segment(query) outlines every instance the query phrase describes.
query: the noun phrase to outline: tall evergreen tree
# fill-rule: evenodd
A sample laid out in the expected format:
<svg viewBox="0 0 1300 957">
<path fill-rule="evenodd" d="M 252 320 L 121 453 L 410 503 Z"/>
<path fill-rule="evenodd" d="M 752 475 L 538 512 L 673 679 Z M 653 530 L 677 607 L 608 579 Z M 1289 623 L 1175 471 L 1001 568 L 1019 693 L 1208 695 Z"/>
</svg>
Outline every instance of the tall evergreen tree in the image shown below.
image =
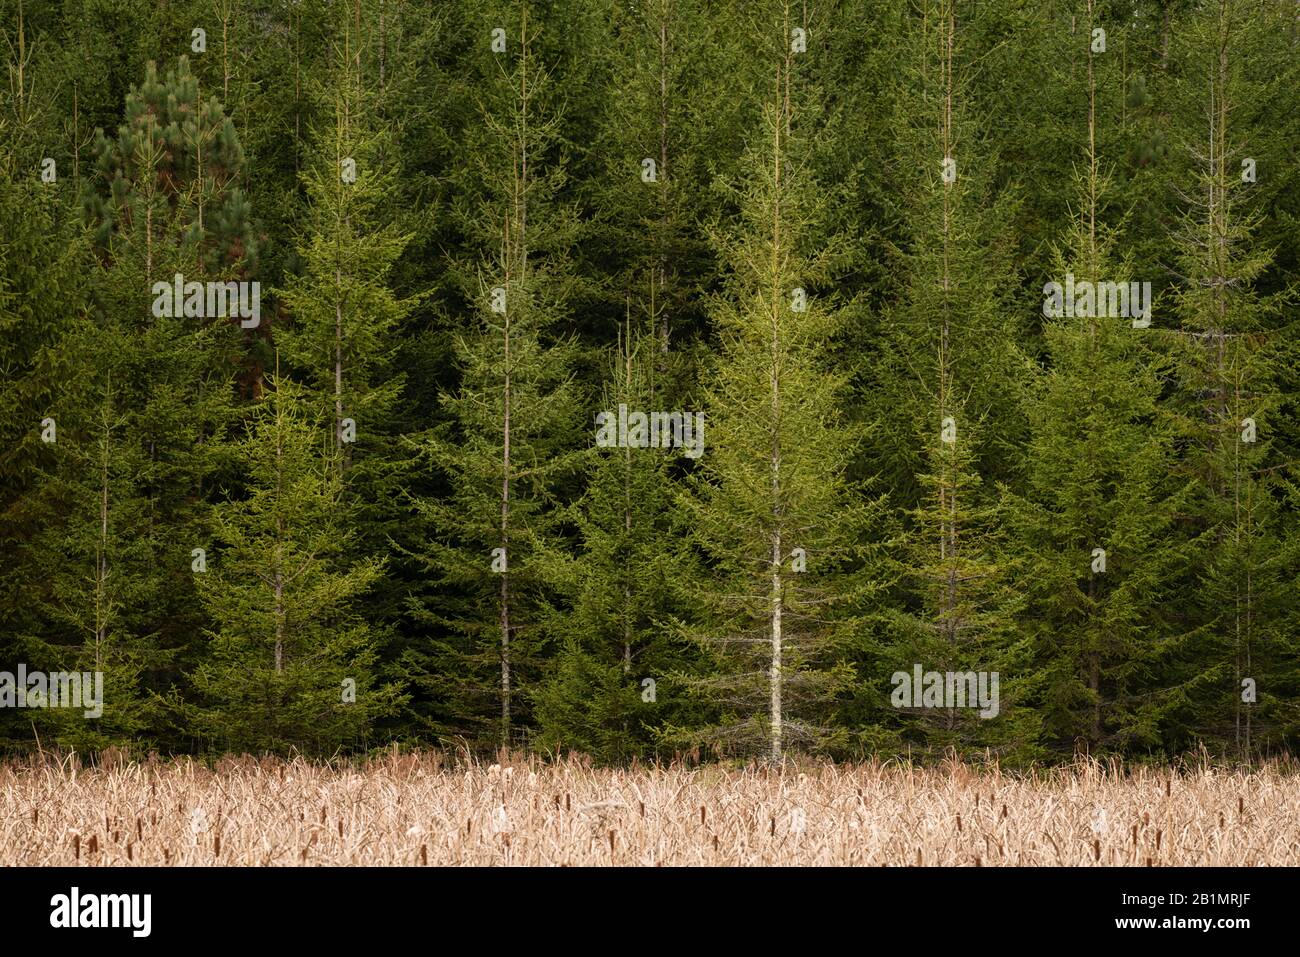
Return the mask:
<svg viewBox="0 0 1300 957">
<path fill-rule="evenodd" d="M 94 642 L 95 622 L 83 629 L 68 617 L 94 618 L 94 531 L 73 509 L 95 509 L 102 492 L 94 468 L 94 390 L 90 385 L 109 348 L 86 333 L 86 303 L 90 293 L 85 267 L 89 249 L 76 212 L 75 174 L 60 137 L 53 76 L 41 70 L 50 37 L 39 37 L 21 6 L 3 20 L 9 82 L 0 93 L 0 346 L 0 660 L 10 672 L 20 663 L 33 670 L 79 670 Z M 31 744 L 34 725 L 43 741 L 78 746 L 103 742 L 89 733 L 95 725 L 54 711 L 20 711 L 0 709 L 0 742 Z M 115 684 L 112 691 L 119 704 L 135 701 L 136 693 Z M 83 497 L 71 493 L 71 484 L 94 483 Z M 119 736 L 133 730 L 130 721 L 116 725 Z"/>
<path fill-rule="evenodd" d="M 158 294 L 158 285 L 173 288 L 177 273 L 187 282 L 246 281 L 256 253 L 247 206 L 238 187 L 243 152 L 216 99 L 204 101 L 184 59 L 161 79 L 151 65 L 142 86 L 128 94 L 125 120 L 113 136 L 99 135 L 95 172 L 83 180 L 83 202 L 99 266 L 92 274 L 96 325 L 85 341 L 113 342 L 94 381 L 103 388 L 114 382 L 114 409 L 122 421 L 114 436 L 136 468 L 116 472 L 123 484 L 114 493 L 124 501 L 141 495 L 148 520 L 135 543 L 148 548 L 134 571 L 137 598 L 127 608 L 135 635 L 148 636 L 171 666 L 152 670 L 147 680 L 160 692 L 186 693 L 185 675 L 203 654 L 192 637 L 205 626 L 191 571 L 192 551 L 208 541 L 209 492 L 227 467 L 226 439 L 235 419 L 236 393 L 254 394 L 258 387 L 260 358 L 245 351 L 264 330 L 258 295 L 257 312 L 248 318 L 206 315 L 207 303 L 198 311 Z"/>
<path fill-rule="evenodd" d="M 707 723 L 670 731 L 673 739 L 703 741 L 728 754 L 759 753 L 779 763 L 788 751 L 833 748 L 846 737 L 830 720 L 834 702 L 854 678 L 846 653 L 856 627 L 849 612 L 871 580 L 841 575 L 854 561 L 866 511 L 850 495 L 844 473 L 854 440 L 837 422 L 836 403 L 845 382 L 825 349 L 838 317 L 832 294 L 818 294 L 832 282 L 843 247 L 817 229 L 828 197 L 808 176 L 809 141 L 819 134 L 820 92 L 805 79 L 789 6 L 776 6 L 753 16 L 773 77 L 762 124 L 746 156 L 742 183 L 730 186 L 742 215 L 734 226 L 716 233 L 720 257 L 728 269 L 725 293 L 712 304 L 722 346 L 707 378 L 705 444 L 682 504 L 692 546 L 700 550 L 707 570 L 691 590 L 694 610 L 686 631 L 707 653 L 711 673 L 685 676 L 685 686 L 710 707 Z"/>
<path fill-rule="evenodd" d="M 875 396 L 879 459 L 888 467 L 901 535 L 893 556 L 898 598 L 885 628 L 887 673 L 906 675 L 910 688 L 916 664 L 924 671 L 999 674 L 999 696 L 1015 690 L 1026 669 L 1013 629 L 1018 603 L 1014 549 L 1003 533 L 1004 509 L 997 483 L 1014 480 L 1023 428 L 1017 401 L 1024 377 L 1020 329 L 1006 298 L 1015 281 L 1006 250 L 1011 203 L 991 183 L 977 126 L 968 116 L 966 35 L 952 0 L 941 0 L 918 10 L 911 30 L 910 57 L 897 98 L 898 166 L 907 234 L 897 252 L 902 298 L 887 311 Z M 931 712 L 921 738 L 937 746 L 1015 738 L 1004 716 L 992 731 L 980 727 L 987 715 L 947 707 Z M 1033 731 L 1021 728 L 1019 740 L 1033 739 Z M 899 700 L 920 700 L 921 688 Z"/>
<path fill-rule="evenodd" d="M 384 5 L 365 4 L 366 17 L 358 23 L 359 6 L 339 6 L 330 13 L 329 53 L 321 77 L 309 73 L 305 84 L 318 118 L 311 125 L 311 150 L 300 178 L 307 199 L 299 231 L 295 273 L 290 273 L 282 299 L 290 318 L 276 337 L 328 426 L 335 464 L 343 471 L 353 528 L 354 558 L 379 558 L 389 553 L 391 537 L 401 537 L 409 515 L 401 494 L 409 472 L 400 436 L 406 421 L 401 401 L 406 381 L 396 362 L 402 328 L 412 304 L 393 293 L 396 268 L 412 235 L 404 231 L 399 204 L 402 182 L 391 122 L 384 117 L 384 92 L 374 69 L 385 70 L 392 23 L 384 19 Z M 406 585 L 391 573 L 382 579 L 366 598 L 375 624 L 400 620 Z"/>
<path fill-rule="evenodd" d="M 1057 290 L 1043 289 L 1052 300 L 1044 330 L 1048 366 L 1029 405 L 1032 433 L 1028 451 L 1029 482 L 1019 518 L 1029 604 L 1022 625 L 1034 643 L 1045 744 L 1068 748 L 1078 741 L 1091 748 L 1150 747 L 1158 742 L 1157 708 L 1142 677 L 1153 665 L 1170 630 L 1161 604 L 1178 569 L 1179 551 L 1170 529 L 1184 491 L 1168 477 L 1173 446 L 1170 422 L 1159 401 L 1168 364 L 1150 341 L 1158 320 L 1151 302 L 1144 317 L 1139 294 L 1119 298 L 1118 289 L 1128 293 L 1134 267 L 1116 255 L 1116 232 L 1100 218 L 1107 182 L 1095 139 L 1090 135 L 1084 146 L 1069 244 L 1056 255 Z M 1092 94 L 1084 104 L 1090 133 L 1096 129 L 1097 100 Z M 1091 76 L 1094 53 L 1089 45 L 1086 62 Z M 1115 305 L 1128 302 L 1128 315 Z M 1113 284 L 1114 295 L 1099 284 Z"/>
<path fill-rule="evenodd" d="M 1260 282 L 1273 257 L 1258 241 L 1257 162 L 1243 146 L 1251 110 L 1267 96 L 1273 77 L 1261 77 L 1247 66 L 1250 53 L 1266 43 L 1273 26 L 1255 10 L 1229 0 L 1216 0 L 1192 18 L 1175 41 L 1174 61 L 1183 80 L 1178 147 L 1186 154 L 1188 187 L 1178 191 L 1185 209 L 1176 229 L 1180 285 L 1176 302 L 1180 339 L 1181 426 L 1189 448 L 1185 458 L 1193 485 L 1193 572 L 1188 633 L 1175 652 L 1182 677 L 1175 698 L 1182 712 L 1174 726 L 1229 745 L 1239 757 L 1249 757 L 1257 736 L 1255 714 L 1262 710 L 1272 718 L 1264 728 L 1276 735 L 1281 726 L 1295 727 L 1295 711 L 1281 701 L 1295 686 L 1295 670 L 1283 664 L 1295 655 L 1286 638 L 1289 598 L 1284 569 L 1295 558 L 1281 538 L 1278 481 L 1284 468 L 1273 438 L 1280 418 L 1275 366 L 1285 355 L 1293 324 L 1282 321 L 1279 297 L 1260 294 Z"/>
<path fill-rule="evenodd" d="M 658 688 L 666 676 L 691 666 L 686 650 L 673 640 L 667 619 L 687 612 L 678 581 L 684 569 L 671 545 L 681 533 L 674 509 L 674 453 L 671 449 L 634 448 L 630 445 L 598 450 L 589 469 L 589 486 L 574 510 L 582 546 L 564 580 L 572 606 L 556 623 L 563 643 L 536 698 L 543 749 L 575 748 L 605 760 L 625 760 L 654 748 L 658 729 L 681 713 L 683 703 Z M 615 422 L 623 409 L 629 414 L 670 413 L 656 377 L 662 342 L 658 323 L 638 334 L 628 321 L 602 404 L 605 422 Z"/>
<path fill-rule="evenodd" d="M 581 187 L 593 191 L 598 223 L 592 228 L 606 307 L 617 311 L 618 349 L 611 357 L 600 410 L 617 417 L 620 407 L 643 414 L 687 408 L 703 330 L 698 291 L 712 262 L 699 219 L 707 207 L 709 172 L 703 165 L 699 141 L 707 126 L 696 121 L 703 107 L 695 80 L 712 35 L 693 4 L 659 0 L 642 8 L 610 3 L 609 82 L 605 121 L 594 154 L 604 159 L 601 177 Z M 582 547 L 567 580 L 566 606 L 557 623 L 563 642 L 538 701 L 542 748 L 577 747 L 606 759 L 625 758 L 653 747 L 655 730 L 678 712 L 682 696 L 658 692 L 665 676 L 686 665 L 683 647 L 673 642 L 663 620 L 686 611 L 672 582 L 682 569 L 674 554 L 673 493 L 683 470 L 673 453 L 624 447 L 601 451 L 589 459 L 587 490 L 575 509 Z"/>
<path fill-rule="evenodd" d="M 309 203 L 299 245 L 302 273 L 290 277 L 283 299 L 293 319 L 279 338 L 286 356 L 304 373 L 311 395 L 330 422 L 330 442 L 359 497 L 367 503 L 386 505 L 398 492 L 392 480 L 396 450 L 394 415 L 404 381 L 392 368 L 399 327 L 410 306 L 390 289 L 392 270 L 410 236 L 401 233 L 384 200 L 401 176 L 392 166 L 390 137 L 375 115 L 376 99 L 363 88 L 361 68 L 368 37 L 355 35 L 350 11 L 341 11 L 328 81 L 316 92 L 330 121 L 312 132 L 316 148 L 302 178 Z M 396 519 L 386 510 L 371 508 L 363 514 L 371 549 L 381 548 Z"/>
<path fill-rule="evenodd" d="M 20 635 L 29 665 L 46 671 L 98 676 L 94 685 L 100 698 L 89 707 L 44 709 L 36 713 L 36 724 L 55 745 L 91 750 L 140 744 L 141 733 L 160 727 L 160 699 L 145 688 L 145 670 L 160 671 L 164 661 L 137 608 L 158 598 L 146 569 L 156 543 L 149 529 L 148 502 L 132 479 L 148 466 L 140 450 L 127 439 L 128 417 L 120 414 L 113 379 L 115 362 L 91 363 L 81 371 L 83 387 L 64 391 L 59 416 L 50 416 L 57 455 L 45 478 L 41 505 L 60 515 L 32 540 L 29 553 L 36 566 L 48 569 L 40 598 L 44 621 L 38 634 Z M 74 340 L 84 346 L 93 336 L 104 342 L 103 332 L 83 317 Z M 91 693 L 83 676 L 83 696 Z"/>
<path fill-rule="evenodd" d="M 562 145 L 558 140 L 556 92 L 547 71 L 534 54 L 539 27 L 523 7 L 506 5 L 482 11 L 476 60 L 481 122 L 470 131 L 457 177 L 461 189 L 455 209 L 470 254 L 454 264 L 470 318 L 455 343 L 459 380 L 441 399 L 450 421 L 418 446 L 422 458 L 447 480 L 446 496 L 421 496 L 415 503 L 429 530 L 429 545 L 417 557 L 438 591 L 411 604 L 415 619 L 436 629 L 432 657 L 407 655 L 412 678 L 438 699 L 442 714 L 433 717 L 437 729 L 468 731 L 483 741 L 510 742 L 531 719 L 526 689 L 538 678 L 542 618 L 551 564 L 564 564 L 553 543 L 565 514 L 555 496 L 558 485 L 574 468 L 571 451 L 583 429 L 570 380 L 571 347 L 564 335 L 576 217 L 558 196 L 564 182 Z"/>
<path fill-rule="evenodd" d="M 708 200 L 709 169 L 703 164 L 699 141 L 707 125 L 700 120 L 704 107 L 690 81 L 698 75 L 710 36 L 693 5 L 669 0 L 656 0 L 644 6 L 614 5 L 610 39 L 611 91 L 606 99 L 608 115 L 596 153 L 605 159 L 595 204 L 602 220 L 597 231 L 604 266 L 614 272 L 606 286 L 609 303 L 620 327 L 627 304 L 632 303 L 639 330 L 647 324 L 658 338 L 660 389 L 680 393 L 690 382 L 692 345 L 702 333 L 696 291 L 706 280 L 704 270 L 713 264 L 698 219 Z"/>
</svg>

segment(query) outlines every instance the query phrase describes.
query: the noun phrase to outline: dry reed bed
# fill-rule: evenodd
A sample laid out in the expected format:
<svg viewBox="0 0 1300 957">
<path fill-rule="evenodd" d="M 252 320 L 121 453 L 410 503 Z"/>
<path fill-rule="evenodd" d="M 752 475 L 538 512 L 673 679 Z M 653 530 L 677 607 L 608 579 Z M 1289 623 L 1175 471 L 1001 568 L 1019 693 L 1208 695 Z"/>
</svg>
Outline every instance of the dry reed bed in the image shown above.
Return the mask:
<svg viewBox="0 0 1300 957">
<path fill-rule="evenodd" d="M 784 771 L 711 767 L 603 770 L 573 759 L 551 764 L 521 759 L 507 766 L 456 763 L 437 753 L 383 757 L 358 767 L 230 758 L 211 770 L 191 761 L 84 769 L 67 762 L 0 765 L 0 864 L 9 865 L 917 865 L 1279 865 L 1300 863 L 1300 777 L 1271 770 L 1124 771 L 1091 763 L 1023 777 L 953 764 L 927 769 L 886 764 L 822 765 Z"/>
</svg>

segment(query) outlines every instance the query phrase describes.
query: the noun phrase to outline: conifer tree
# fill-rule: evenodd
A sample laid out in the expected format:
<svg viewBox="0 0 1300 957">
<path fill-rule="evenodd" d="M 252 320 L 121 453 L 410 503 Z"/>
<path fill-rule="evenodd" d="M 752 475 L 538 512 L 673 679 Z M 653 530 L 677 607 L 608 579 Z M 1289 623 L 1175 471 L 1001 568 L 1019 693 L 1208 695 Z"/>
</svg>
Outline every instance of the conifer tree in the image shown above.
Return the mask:
<svg viewBox="0 0 1300 957">
<path fill-rule="evenodd" d="M 375 680 L 377 634 L 358 604 L 382 573 L 382 564 L 373 560 L 348 562 L 349 516 L 335 449 L 322 439 L 320 419 L 300 389 L 277 373 L 257 406 L 249 434 L 235 446 L 248 485 L 217 505 L 213 519 L 214 546 L 205 559 L 206 570 L 196 576 L 199 592 L 210 621 L 211 656 L 194 673 L 194 683 L 207 705 L 194 716 L 195 724 L 224 749 L 283 750 L 291 746 L 321 752 L 356 743 L 373 721 L 401 703 L 394 687 Z"/>
<path fill-rule="evenodd" d="M 1192 18 L 1178 37 L 1173 55 L 1183 79 L 1178 146 L 1187 158 L 1187 188 L 1178 191 L 1185 210 L 1176 228 L 1180 285 L 1175 303 L 1180 337 L 1181 426 L 1189 447 L 1186 459 L 1194 490 L 1190 514 L 1195 517 L 1189 631 L 1174 651 L 1182 677 L 1175 698 L 1184 713 L 1176 723 L 1216 742 L 1228 742 L 1239 757 L 1249 758 L 1257 734 L 1255 713 L 1273 712 L 1272 731 L 1294 719 L 1280 697 L 1294 687 L 1294 670 L 1282 665 L 1295 652 L 1287 640 L 1286 564 L 1293 558 L 1280 536 L 1278 479 L 1284 467 L 1273 440 L 1282 417 L 1274 367 L 1286 354 L 1289 325 L 1282 320 L 1279 297 L 1260 294 L 1261 280 L 1273 257 L 1255 237 L 1261 221 L 1256 186 L 1259 162 L 1244 147 L 1248 125 L 1276 77 L 1260 77 L 1248 61 L 1272 29 L 1268 19 L 1233 0 L 1217 0 Z M 1270 154 L 1265 140 L 1254 134 L 1262 159 Z"/>
<path fill-rule="evenodd" d="M 244 155 L 234 128 L 215 95 L 204 100 L 185 55 L 161 79 L 154 64 L 149 64 L 144 81 L 127 96 L 125 119 L 114 135 L 96 134 L 96 175 L 88 181 L 84 202 L 97 244 L 110 259 L 121 236 L 133 234 L 136 218 L 143 218 L 145 254 L 148 258 L 150 244 L 164 228 L 163 222 L 181 231 L 181 242 L 197 266 L 213 276 L 232 269 L 251 270 L 256 251 L 246 199 L 239 183 Z"/>
<path fill-rule="evenodd" d="M 354 558 L 378 558 L 390 552 L 390 538 L 403 536 L 409 513 L 400 493 L 409 473 L 400 435 L 409 418 L 401 406 L 406 377 L 397 369 L 401 327 L 412 304 L 393 293 L 396 267 L 411 236 L 399 222 L 403 174 L 397 165 L 392 123 L 384 118 L 384 91 L 375 73 L 386 69 L 387 44 L 397 39 L 389 9 L 369 4 L 337 6 L 327 18 L 329 52 L 319 74 L 309 73 L 303 81 L 316 118 L 309 124 L 311 149 L 300 177 L 306 198 L 298 231 L 297 255 L 282 298 L 288 317 L 276 339 L 329 427 L 328 439 L 344 478 L 352 523 Z M 407 589 L 394 573 L 385 576 L 366 597 L 375 624 L 399 620 Z"/>
<path fill-rule="evenodd" d="M 241 154 L 233 130 L 215 99 L 204 104 L 184 62 L 160 80 L 154 69 L 128 97 L 125 121 L 113 137 L 100 136 L 96 172 L 84 179 L 83 200 L 99 266 L 92 274 L 94 326 L 84 327 L 84 343 L 111 344 L 91 381 L 101 388 L 114 383 L 113 409 L 121 424 L 113 433 L 122 454 L 139 467 L 110 471 L 118 480 L 111 497 L 124 503 L 143 497 L 146 524 L 131 543 L 148 551 L 130 571 L 135 599 L 125 607 L 133 634 L 151 637 L 153 670 L 147 678 L 157 691 L 184 694 L 185 677 L 203 653 L 192 637 L 205 625 L 195 589 L 192 552 L 207 545 L 208 492 L 227 465 L 225 436 L 234 419 L 235 383 L 242 366 L 244 394 L 256 392 L 258 360 L 244 361 L 243 337 L 260 329 L 260 313 L 250 318 L 210 316 L 157 294 L 158 283 L 172 288 L 179 273 L 185 282 L 244 279 L 253 251 L 246 206 L 237 187 Z M 88 407 L 99 409 L 105 398 L 96 395 Z M 93 463 L 85 454 L 74 461 Z"/>
<path fill-rule="evenodd" d="M 692 344 L 702 333 L 695 290 L 706 281 L 704 271 L 712 262 L 697 219 L 708 200 L 709 171 L 702 162 L 698 142 L 706 125 L 697 121 L 704 106 L 690 81 L 697 75 L 710 36 L 693 5 L 669 0 L 655 0 L 642 7 L 613 6 L 610 43 L 611 74 L 605 130 L 595 152 L 605 161 L 595 203 L 602 220 L 598 235 L 603 263 L 613 267 L 607 294 L 619 326 L 628 302 L 633 305 L 639 331 L 646 325 L 659 340 L 659 391 L 679 395 L 690 382 Z"/>
<path fill-rule="evenodd" d="M 671 545 L 682 532 L 674 513 L 674 450 L 627 446 L 598 449 L 589 469 L 587 491 L 575 509 L 581 550 L 564 580 L 573 608 L 561 615 L 557 627 L 563 643 L 538 694 L 539 744 L 545 749 L 574 748 L 604 760 L 625 760 L 653 748 L 657 729 L 680 716 L 682 701 L 659 687 L 668 675 L 691 666 L 684 649 L 673 640 L 667 619 L 686 612 L 678 584 L 684 568 Z M 623 409 L 630 415 L 664 411 L 665 394 L 656 379 L 662 341 L 657 324 L 637 334 L 628 320 L 601 404 L 607 422 L 617 419 Z"/>
<path fill-rule="evenodd" d="M 779 763 L 788 752 L 832 748 L 844 742 L 843 729 L 830 726 L 834 702 L 854 678 L 846 659 L 855 626 L 849 613 L 867 586 L 840 574 L 853 563 L 866 514 L 851 496 L 843 475 L 854 441 L 837 423 L 836 402 L 845 382 L 825 349 L 838 315 L 828 288 L 844 250 L 817 230 L 827 197 L 808 175 L 809 141 L 818 134 L 820 92 L 804 78 L 788 5 L 754 14 L 773 77 L 764 113 L 731 198 L 741 211 L 738 223 L 715 236 L 727 273 L 726 289 L 711 308 L 721 336 L 720 351 L 707 379 L 704 447 L 681 503 L 692 546 L 701 552 L 706 571 L 690 590 L 695 612 L 684 630 L 706 652 L 710 673 L 684 676 L 685 686 L 709 707 L 708 720 L 700 726 L 670 729 L 672 740 L 699 740 L 726 754 L 759 754 Z"/>
<path fill-rule="evenodd" d="M 88 357 L 93 354 L 79 328 L 89 290 L 85 273 L 87 246 L 76 214 L 75 177 L 60 144 L 52 78 L 40 70 L 45 42 L 38 42 L 22 9 L 3 22 L 11 81 L 0 93 L 0 307 L 0 557 L 0 660 L 10 672 L 19 662 L 33 669 L 72 668 L 87 636 L 56 621 L 55 590 L 90 570 L 47 546 L 71 531 L 67 497 L 59 483 L 65 460 L 75 454 L 78 417 L 89 417 L 93 394 L 86 387 Z M 58 716 L 48 711 L 23 712 L 0 708 L 0 741 L 30 743 L 35 723 L 46 740 L 56 737 L 46 719 Z"/>
<path fill-rule="evenodd" d="M 107 267 L 127 256 L 140 257 L 147 282 L 168 281 L 180 272 L 187 280 L 251 281 L 257 272 L 257 249 L 250 206 L 241 184 L 245 157 L 234 127 L 216 96 L 204 97 L 184 55 L 161 78 L 154 63 L 147 65 L 145 80 L 128 94 L 123 122 L 112 136 L 96 131 L 94 173 L 85 180 L 83 204 L 102 261 Z M 245 399 L 256 394 L 265 360 L 270 325 L 259 317 L 256 322 L 232 319 L 208 320 L 212 345 L 204 354 L 213 365 L 240 371 L 240 390 Z M 171 270 L 162 269 L 170 256 Z"/>
<path fill-rule="evenodd" d="M 391 368 L 395 346 L 395 333 L 407 307 L 389 288 L 390 273 L 409 237 L 399 233 L 383 203 L 400 174 L 382 159 L 392 150 L 386 130 L 379 130 L 373 116 L 374 100 L 361 85 L 360 63 L 366 38 L 355 35 L 350 16 L 342 16 L 333 53 L 329 83 L 317 93 L 329 122 L 312 132 L 317 146 L 302 180 L 308 201 L 308 220 L 298 246 L 304 273 L 290 278 L 284 300 L 295 321 L 281 336 L 286 356 L 303 370 L 322 412 L 329 411 L 331 441 L 342 468 L 354 464 L 355 449 L 380 446 L 404 381 Z M 380 489 L 368 488 L 370 495 L 380 494 Z"/>
<path fill-rule="evenodd" d="M 995 481 L 1014 479 L 1016 445 L 1024 426 L 1014 397 L 1025 373 L 1019 344 L 1026 331 L 1014 317 L 1006 299 L 1015 279 L 1008 248 L 1015 203 L 991 176 L 978 114 L 969 102 L 968 56 L 963 44 L 970 27 L 957 20 L 956 3 L 940 0 L 921 8 L 911 26 L 907 60 L 895 94 L 896 182 L 892 183 L 904 215 L 902 239 L 887 248 L 898 278 L 898 302 L 885 312 L 881 368 L 867 389 L 881 397 L 879 451 L 890 475 L 914 475 L 926 469 L 920 448 L 929 448 L 945 417 L 982 423 L 982 440 L 972 459 L 981 474 Z M 916 487 L 905 478 L 895 480 L 901 502 L 916 502 Z"/>
<path fill-rule="evenodd" d="M 884 314 L 882 353 L 873 388 L 878 456 L 890 477 L 897 532 L 891 560 L 897 597 L 881 618 L 882 632 L 874 666 L 893 679 L 892 708 L 927 720 L 907 723 L 909 743 L 947 748 L 968 741 L 1012 740 L 1008 703 L 1025 671 L 1012 628 L 1016 609 L 1014 551 L 1002 532 L 1004 504 L 996 483 L 1013 479 L 1022 429 L 1015 400 L 1024 378 L 1018 325 L 1007 300 L 1014 278 L 1005 249 L 1011 205 L 990 179 L 968 98 L 966 38 L 973 28 L 958 20 L 956 4 L 943 0 L 918 10 L 911 26 L 907 62 L 896 97 L 899 183 L 906 236 L 894 253 L 900 279 L 899 299 Z M 939 708 L 912 685 L 917 664 L 923 673 L 984 673 L 988 689 L 997 673 L 999 706 L 992 716 L 970 702 Z"/>
<path fill-rule="evenodd" d="M 79 708 L 48 708 L 35 712 L 35 724 L 45 738 L 60 746 L 94 751 L 111 745 L 138 746 L 140 732 L 159 727 L 160 701 L 145 688 L 145 670 L 159 672 L 166 663 L 137 608 L 158 600 L 146 569 L 156 544 L 148 527 L 148 503 L 133 478 L 148 467 L 140 450 L 128 441 L 127 418 L 119 412 L 113 379 L 114 361 L 85 364 L 80 387 L 62 391 L 59 417 L 52 417 L 57 458 L 44 477 L 41 506 L 52 513 L 50 522 L 32 540 L 29 553 L 34 565 L 46 570 L 41 605 L 43 622 L 38 633 L 21 636 L 30 669 L 98 676 L 94 685 L 100 700 Z M 72 339 L 82 345 L 94 336 L 104 344 L 103 331 L 82 317 Z M 82 679 L 82 695 L 90 695 L 90 683 Z"/>
<path fill-rule="evenodd" d="M 562 145 L 558 142 L 557 93 L 546 68 L 534 55 L 539 27 L 523 7 L 508 4 L 482 11 L 475 60 L 480 122 L 467 131 L 455 213 L 465 235 L 466 257 L 454 263 L 467 317 L 455 343 L 459 380 L 441 399 L 448 421 L 419 445 L 420 456 L 447 482 L 445 495 L 419 496 L 415 504 L 428 526 L 428 545 L 416 557 L 436 593 L 412 601 L 415 619 L 438 630 L 430 656 L 407 655 L 407 670 L 438 702 L 442 712 L 432 719 L 437 730 L 464 729 L 483 742 L 511 743 L 531 719 L 527 692 L 537 677 L 547 583 L 566 562 L 552 544 L 564 515 L 556 495 L 558 483 L 575 470 L 572 450 L 585 431 L 570 379 L 571 347 L 563 334 L 571 276 L 569 253 L 578 229 L 574 214 L 557 196 L 564 183 Z"/>
<path fill-rule="evenodd" d="M 690 85 L 710 36 L 693 5 L 660 0 L 641 9 L 610 4 L 608 115 L 594 154 L 604 160 L 594 202 L 600 219 L 593 244 L 607 273 L 602 292 L 609 308 L 619 310 L 617 351 L 611 358 L 600 409 L 613 418 L 621 407 L 643 415 L 688 407 L 702 324 L 696 292 L 711 261 L 698 221 L 709 176 L 699 157 L 698 91 Z M 682 572 L 674 544 L 672 490 L 683 469 L 673 452 L 625 447 L 599 451 L 588 460 L 587 491 L 575 508 L 582 548 L 568 577 L 570 610 L 557 623 L 563 642 L 538 699 L 542 748 L 576 747 L 605 759 L 625 758 L 653 746 L 654 730 L 676 714 L 682 696 L 661 692 L 660 682 L 687 663 L 664 623 L 670 613 L 684 610 L 672 582 Z"/>
<path fill-rule="evenodd" d="M 1017 519 L 1029 602 L 1022 623 L 1034 645 L 1045 743 L 1066 749 L 1079 741 L 1091 748 L 1151 747 L 1158 741 L 1157 710 L 1142 676 L 1154 665 L 1169 628 L 1161 604 L 1178 570 L 1179 553 L 1170 526 L 1183 498 L 1181 486 L 1168 478 L 1172 448 L 1171 426 L 1159 400 L 1167 364 L 1150 340 L 1160 319 L 1129 264 L 1116 251 L 1116 233 L 1101 218 L 1107 182 L 1095 139 L 1089 135 L 1076 181 L 1076 206 L 1067 247 L 1056 251 L 1056 288 L 1044 288 L 1047 367 L 1029 403 L 1031 429 L 1026 496 Z M 1096 98 L 1084 102 L 1090 132 L 1096 129 Z"/>
</svg>

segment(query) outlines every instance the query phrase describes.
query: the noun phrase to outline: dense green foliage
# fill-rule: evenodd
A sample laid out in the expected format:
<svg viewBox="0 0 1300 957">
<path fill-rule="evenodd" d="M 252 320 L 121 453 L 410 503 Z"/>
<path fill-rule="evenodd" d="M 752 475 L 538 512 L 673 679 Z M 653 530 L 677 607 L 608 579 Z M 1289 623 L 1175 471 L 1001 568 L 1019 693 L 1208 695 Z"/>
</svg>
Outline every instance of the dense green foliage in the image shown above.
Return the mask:
<svg viewBox="0 0 1300 957">
<path fill-rule="evenodd" d="M 102 672 L 104 709 L 0 706 L 0 746 L 334 752 L 398 741 L 579 750 L 611 763 L 693 749 L 720 756 L 994 753 L 1013 763 L 1090 752 L 1165 757 L 1202 746 L 1236 760 L 1293 748 L 1300 737 L 1300 138 L 1300 17 L 1292 0 L 309 0 L 0 0 L 8 83 L 0 86 L 0 672 Z M 1000 678 L 996 707 L 897 687 L 918 672 Z M 213 304 L 257 283 L 257 315 Z"/>
</svg>

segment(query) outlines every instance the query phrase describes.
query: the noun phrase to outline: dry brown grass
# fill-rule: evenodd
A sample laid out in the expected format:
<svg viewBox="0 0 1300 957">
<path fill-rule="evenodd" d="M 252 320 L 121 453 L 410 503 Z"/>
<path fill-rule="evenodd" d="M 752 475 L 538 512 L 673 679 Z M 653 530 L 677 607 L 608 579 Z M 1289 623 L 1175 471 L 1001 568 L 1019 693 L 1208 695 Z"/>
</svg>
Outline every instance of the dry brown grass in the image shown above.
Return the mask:
<svg viewBox="0 0 1300 957">
<path fill-rule="evenodd" d="M 1122 771 L 1092 763 L 1026 776 L 974 770 L 956 763 L 929 769 L 886 764 L 820 765 L 782 772 L 714 767 L 601 771 L 574 759 L 552 764 L 519 759 L 503 766 L 456 762 L 437 754 L 389 756 L 356 767 L 231 758 L 212 770 L 192 761 L 85 769 L 66 761 L 0 766 L 0 864 L 9 865 L 657 865 L 1279 865 L 1300 863 L 1300 777 L 1276 770 Z"/>
</svg>

